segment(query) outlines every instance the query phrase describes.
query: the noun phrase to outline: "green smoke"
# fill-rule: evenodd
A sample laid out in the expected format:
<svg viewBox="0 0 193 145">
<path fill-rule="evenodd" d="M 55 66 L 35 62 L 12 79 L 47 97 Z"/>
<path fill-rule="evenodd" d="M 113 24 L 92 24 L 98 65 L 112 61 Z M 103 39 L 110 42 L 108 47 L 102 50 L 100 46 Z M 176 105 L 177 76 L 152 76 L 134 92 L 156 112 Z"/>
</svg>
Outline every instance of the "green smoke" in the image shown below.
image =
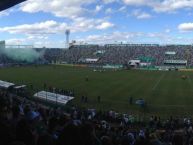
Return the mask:
<svg viewBox="0 0 193 145">
<path fill-rule="evenodd" d="M 45 51 L 36 51 L 35 49 L 31 48 L 6 48 L 5 41 L 0 41 L 0 55 L 4 55 L 13 60 L 19 61 L 23 61 L 31 63 L 37 60 L 43 56 L 44 52 Z"/>
<path fill-rule="evenodd" d="M 43 52 L 38 52 L 35 50 L 31 48 L 17 48 L 19 49 L 13 48 L 5 48 L 3 52 L 7 57 L 17 61 L 23 61 L 30 62 L 30 63 L 35 61 L 39 59 L 43 54 Z"/>
</svg>

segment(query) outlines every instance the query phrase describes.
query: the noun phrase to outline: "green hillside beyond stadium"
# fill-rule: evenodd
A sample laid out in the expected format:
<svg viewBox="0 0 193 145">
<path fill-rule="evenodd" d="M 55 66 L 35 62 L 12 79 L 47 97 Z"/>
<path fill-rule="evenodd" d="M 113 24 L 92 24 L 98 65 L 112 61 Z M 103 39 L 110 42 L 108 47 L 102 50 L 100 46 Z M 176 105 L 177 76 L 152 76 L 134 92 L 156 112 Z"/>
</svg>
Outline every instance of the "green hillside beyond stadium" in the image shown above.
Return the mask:
<svg viewBox="0 0 193 145">
<path fill-rule="evenodd" d="M 31 90 L 32 94 L 39 90 L 43 90 L 44 82 L 49 86 L 75 91 L 75 99 L 70 103 L 84 107 L 101 109 L 102 110 L 112 109 L 118 112 L 128 112 L 151 114 L 159 115 L 163 116 L 176 115 L 184 115 L 182 116 L 193 114 L 193 72 L 164 71 L 125 70 L 119 71 L 115 71 L 109 70 L 102 72 L 87 68 L 70 67 L 60 66 L 39 66 L 37 67 L 34 66 L 30 67 L 22 67 L 8 68 L 0 69 L 0 80 L 8 81 L 13 82 L 19 84 L 24 84 L 28 85 L 33 84 L 34 88 Z M 147 107 L 144 112 L 139 106 L 135 105 L 129 105 L 129 99 L 131 97 L 135 100 L 140 98 L 144 99 L 147 103 Z M 88 103 L 81 103 L 81 96 L 83 95 L 88 97 Z M 97 103 L 97 96 L 101 96 L 101 103 Z M 84 80 L 88 77 L 88 81 Z M 185 79 L 182 78 L 185 76 Z"/>
</svg>

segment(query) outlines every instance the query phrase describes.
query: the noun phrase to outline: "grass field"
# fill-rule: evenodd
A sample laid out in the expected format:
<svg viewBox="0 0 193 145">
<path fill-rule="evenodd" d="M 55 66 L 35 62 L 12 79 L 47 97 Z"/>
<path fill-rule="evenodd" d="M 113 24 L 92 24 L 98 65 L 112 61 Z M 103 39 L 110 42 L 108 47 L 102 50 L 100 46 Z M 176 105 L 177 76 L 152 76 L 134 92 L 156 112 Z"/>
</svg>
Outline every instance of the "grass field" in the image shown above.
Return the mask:
<svg viewBox="0 0 193 145">
<path fill-rule="evenodd" d="M 124 112 L 130 112 L 141 113 L 143 112 L 138 106 L 134 105 L 129 105 L 129 97 L 131 96 L 135 99 L 143 98 L 147 101 L 148 105 L 147 109 L 145 110 L 145 114 L 154 114 L 163 116 L 176 115 L 178 116 L 193 115 L 193 72 L 183 72 L 149 71 L 145 71 L 129 70 L 117 71 L 95 72 L 91 69 L 85 68 L 78 68 L 59 66 L 43 66 L 39 67 L 32 67 L 10 68 L 0 69 L 0 79 L 3 80 L 13 82 L 19 84 L 32 84 L 35 86 L 35 90 L 43 90 L 43 84 L 46 83 L 51 86 L 67 89 L 74 90 L 76 94 L 75 99 L 72 103 L 81 106 L 100 109 L 104 110 L 109 109 L 113 109 L 117 111 Z M 80 103 L 80 99 L 82 95 L 88 96 L 88 104 L 84 104 Z M 100 94 L 102 103 L 97 103 L 97 97 Z M 186 75 L 189 77 L 185 80 L 181 79 L 181 75 Z M 89 80 L 88 82 L 84 81 L 86 76 L 88 76 Z"/>
</svg>

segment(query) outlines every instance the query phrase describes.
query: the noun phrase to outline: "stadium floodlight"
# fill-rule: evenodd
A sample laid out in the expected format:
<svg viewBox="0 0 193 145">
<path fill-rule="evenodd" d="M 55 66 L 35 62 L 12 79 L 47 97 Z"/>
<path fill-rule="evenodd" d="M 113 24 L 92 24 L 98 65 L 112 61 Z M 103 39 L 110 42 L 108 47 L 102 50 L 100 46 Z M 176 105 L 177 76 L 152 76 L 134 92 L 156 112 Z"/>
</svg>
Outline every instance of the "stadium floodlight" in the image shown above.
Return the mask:
<svg viewBox="0 0 193 145">
<path fill-rule="evenodd" d="M 66 48 L 69 48 L 69 43 L 70 31 L 68 28 L 65 32 L 66 36 Z"/>
</svg>

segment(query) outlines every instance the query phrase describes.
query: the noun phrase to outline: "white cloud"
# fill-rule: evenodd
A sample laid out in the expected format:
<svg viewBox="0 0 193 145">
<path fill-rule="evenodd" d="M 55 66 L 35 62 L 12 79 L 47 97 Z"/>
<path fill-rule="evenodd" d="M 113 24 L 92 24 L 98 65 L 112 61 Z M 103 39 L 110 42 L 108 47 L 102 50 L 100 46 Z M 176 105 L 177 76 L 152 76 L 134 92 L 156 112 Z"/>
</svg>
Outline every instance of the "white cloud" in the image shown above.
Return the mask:
<svg viewBox="0 0 193 145">
<path fill-rule="evenodd" d="M 43 34 L 47 33 L 45 34 L 57 33 L 55 32 L 60 30 L 58 29 L 60 29 L 67 26 L 65 23 L 60 23 L 60 24 L 55 21 L 49 20 L 51 21 L 39 22 L 41 23 L 27 24 L 20 25 L 9 27 L 4 27 L 0 28 L 0 32 L 8 32 L 12 34 L 18 33 L 23 34 Z"/>
<path fill-rule="evenodd" d="M 12 13 L 16 11 L 16 10 L 11 8 L 11 9 L 6 10 L 2 11 L 0 11 L 0 17 L 9 16 L 11 12 Z"/>
<path fill-rule="evenodd" d="M 83 42 L 101 44 L 116 43 L 120 42 L 129 43 L 149 43 L 166 44 L 189 44 L 193 43 L 193 40 L 190 38 L 185 38 L 176 36 L 176 37 L 168 35 L 169 34 L 163 33 L 151 33 L 133 32 L 113 32 L 113 33 L 98 35 L 90 35 L 83 39 L 76 40 L 79 42 Z"/>
<path fill-rule="evenodd" d="M 105 11 L 106 14 L 112 14 L 113 12 L 112 8 L 107 8 Z"/>
<path fill-rule="evenodd" d="M 86 14 L 90 11 L 87 7 L 88 5 L 93 4 L 97 4 L 96 0 L 47 0 L 45 3 L 45 0 L 28 0 L 20 5 L 20 9 L 25 12 L 32 13 L 38 12 L 43 11 L 41 12 L 51 13 L 56 16 L 59 17 L 73 18 L 85 16 L 83 15 Z M 122 3 L 126 5 L 141 7 L 142 6 L 150 7 L 153 11 L 160 13 L 161 12 L 167 12 L 172 13 L 170 12 L 175 12 L 180 9 L 182 9 L 193 8 L 193 0 L 101 0 L 102 4 L 100 3 L 101 5 L 97 5 L 95 9 L 95 10 L 92 11 L 98 12 L 102 9 L 102 5 L 116 2 Z M 148 17 L 147 14 L 143 14 L 142 18 L 143 17 Z M 122 8 L 125 9 L 125 7 L 123 4 Z"/>
<path fill-rule="evenodd" d="M 42 40 L 44 39 L 34 39 L 22 38 L 20 39 L 14 38 L 10 39 L 7 39 L 6 42 L 7 45 L 32 45 L 36 48 L 48 47 L 49 48 L 65 48 L 65 41 L 60 40 L 54 41 L 53 41 L 46 39 Z"/>
<path fill-rule="evenodd" d="M 123 12 L 125 12 L 127 8 L 126 6 L 123 6 L 119 8 L 118 11 Z"/>
<path fill-rule="evenodd" d="M 104 44 L 113 43 L 121 43 L 119 42 L 128 43 L 145 43 L 164 44 L 192 44 L 193 42 L 192 38 L 186 37 L 186 38 L 179 36 L 172 36 L 167 33 L 163 32 L 164 33 L 153 33 L 133 32 L 121 32 L 117 31 L 117 32 L 110 33 L 98 35 L 90 35 L 84 38 L 78 38 L 76 39 L 77 43 L 81 42 L 82 43 Z M 63 40 L 59 40 L 53 41 L 49 39 L 46 37 L 42 37 L 37 35 L 38 39 L 37 39 L 34 37 L 30 37 L 30 36 L 24 39 L 25 38 L 19 39 L 10 39 L 5 41 L 9 44 L 32 44 L 36 47 L 44 47 L 42 46 L 57 48 L 65 48 L 65 41 Z"/>
<path fill-rule="evenodd" d="M 163 2 L 155 4 L 154 5 L 153 7 L 156 12 L 170 12 L 178 10 L 178 9 L 191 8 L 193 7 L 193 0 L 164 0 Z"/>
<path fill-rule="evenodd" d="M 143 5 L 147 5 L 147 2 L 151 2 L 151 0 L 123 0 L 124 3 L 128 5 L 137 5 L 135 6 Z"/>
<path fill-rule="evenodd" d="M 193 8 L 193 0 L 123 0 L 123 1 L 126 5 L 143 6 L 151 7 L 155 12 L 174 12 L 180 9 Z"/>
<path fill-rule="evenodd" d="M 8 16 L 9 14 L 9 12 L 5 11 L 1 11 L 0 13 L 0 17 Z"/>
<path fill-rule="evenodd" d="M 99 29 L 107 29 L 114 26 L 115 25 L 103 19 L 89 19 L 82 17 L 80 17 L 76 19 L 71 23 L 69 24 L 62 22 L 58 22 L 51 20 L 48 21 L 31 24 L 26 24 L 8 27 L 0 27 L 0 32 L 7 32 L 13 34 L 24 34 L 29 35 L 46 34 L 56 34 L 65 33 L 66 29 L 70 29 L 72 33 L 73 32 L 85 32 L 90 30 Z"/>
<path fill-rule="evenodd" d="M 183 23 L 178 26 L 179 31 L 184 32 L 192 32 L 193 30 L 193 23 Z"/>
<path fill-rule="evenodd" d="M 104 22 L 96 27 L 98 28 L 96 29 L 102 29 L 100 30 L 105 29 L 106 29 L 110 28 L 114 26 L 115 25 L 109 22 Z"/>
<path fill-rule="evenodd" d="M 133 11 L 131 15 L 136 17 L 138 19 L 148 19 L 152 17 L 149 13 L 144 12 L 139 9 L 137 9 Z"/>
<path fill-rule="evenodd" d="M 117 2 L 120 0 L 102 0 L 103 2 L 103 3 L 107 4 Z"/>
<path fill-rule="evenodd" d="M 46 34 L 44 35 L 41 34 L 40 36 L 40 34 L 34 35 L 35 34 L 31 35 L 29 33 L 27 39 L 30 40 L 47 40 L 49 38 Z"/>
<path fill-rule="evenodd" d="M 170 33 L 171 31 L 171 29 L 167 29 L 166 28 L 165 33 Z"/>
<path fill-rule="evenodd" d="M 138 15 L 137 16 L 138 19 L 148 19 L 152 17 L 151 15 L 145 12 L 143 12 Z"/>
<path fill-rule="evenodd" d="M 106 29 L 110 28 L 114 26 L 115 25 L 109 22 L 104 19 L 89 19 L 82 17 L 75 19 L 73 23 L 69 25 L 71 26 L 69 27 L 72 31 L 73 32 L 83 32 L 96 29 Z"/>
<path fill-rule="evenodd" d="M 25 12 L 32 13 L 38 12 L 43 11 L 41 12 L 51 13 L 56 16 L 59 17 L 61 17 L 72 18 L 81 16 L 88 11 L 88 10 L 83 7 L 86 5 L 88 5 L 96 1 L 92 0 L 46 0 L 48 1 L 42 0 L 29 0 L 21 4 L 20 9 Z"/>
<path fill-rule="evenodd" d="M 118 42 L 130 42 L 139 37 L 145 36 L 144 35 L 144 34 L 140 32 L 113 32 L 113 33 L 98 35 L 90 35 L 87 37 L 83 39 L 78 40 L 81 41 L 82 41 L 90 43 L 99 43 L 103 44 L 110 43 L 115 43 L 115 41 Z"/>
<path fill-rule="evenodd" d="M 102 10 L 103 6 L 101 5 L 96 5 L 95 12 L 98 12 Z"/>
<path fill-rule="evenodd" d="M 6 44 L 11 45 L 19 45 L 24 44 L 26 40 L 22 38 L 18 39 L 20 38 L 11 38 L 13 39 L 8 39 L 6 40 Z"/>
</svg>

